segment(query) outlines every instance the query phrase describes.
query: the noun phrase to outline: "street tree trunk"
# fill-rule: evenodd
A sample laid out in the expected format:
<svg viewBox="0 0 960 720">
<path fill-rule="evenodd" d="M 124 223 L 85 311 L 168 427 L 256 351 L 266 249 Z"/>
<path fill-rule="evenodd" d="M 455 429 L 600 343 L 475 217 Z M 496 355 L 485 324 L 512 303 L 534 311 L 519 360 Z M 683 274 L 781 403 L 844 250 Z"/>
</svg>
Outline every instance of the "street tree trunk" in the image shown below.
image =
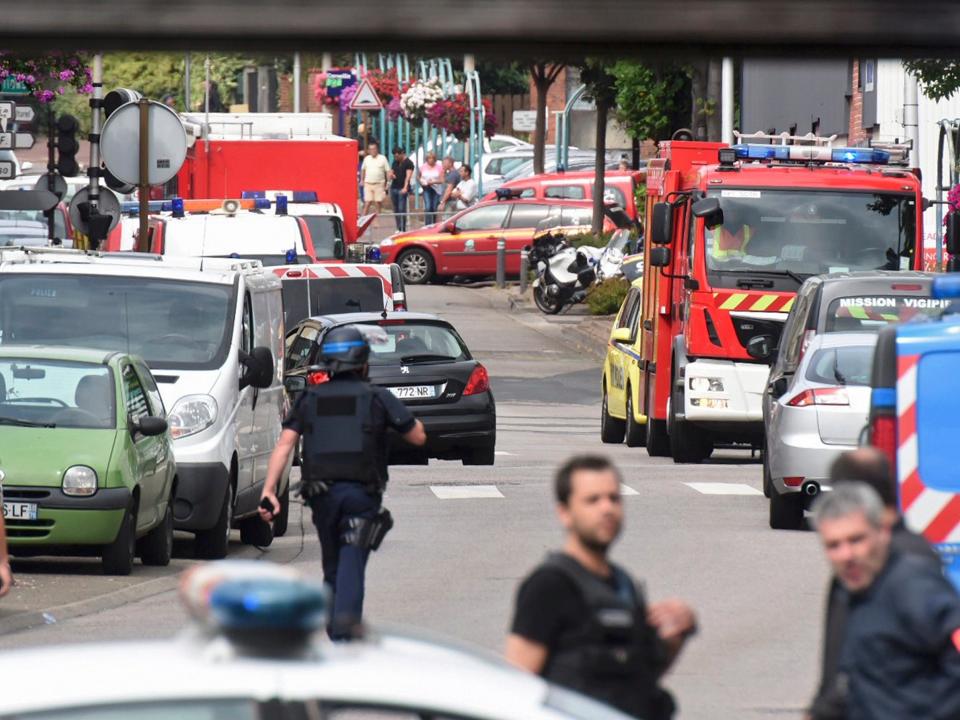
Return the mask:
<svg viewBox="0 0 960 720">
<path fill-rule="evenodd" d="M 712 142 L 720 142 L 722 133 L 722 111 L 721 104 L 722 82 L 722 61 L 718 58 L 713 58 L 709 61 L 708 72 L 706 102 L 705 102 L 707 139 Z"/>
<path fill-rule="evenodd" d="M 607 124 L 610 107 L 605 99 L 597 98 L 595 102 L 596 106 L 595 163 L 595 172 L 593 194 L 593 204 L 592 233 L 599 235 L 603 228 L 604 208 L 605 164 Z"/>
<path fill-rule="evenodd" d="M 540 174 L 544 172 L 544 159 L 547 129 L 547 95 L 550 87 L 564 68 L 563 64 L 540 62 L 533 62 L 530 66 L 531 75 L 537 95 L 536 104 L 536 122 L 534 136 L 534 150 L 533 161 L 535 174 Z"/>
</svg>

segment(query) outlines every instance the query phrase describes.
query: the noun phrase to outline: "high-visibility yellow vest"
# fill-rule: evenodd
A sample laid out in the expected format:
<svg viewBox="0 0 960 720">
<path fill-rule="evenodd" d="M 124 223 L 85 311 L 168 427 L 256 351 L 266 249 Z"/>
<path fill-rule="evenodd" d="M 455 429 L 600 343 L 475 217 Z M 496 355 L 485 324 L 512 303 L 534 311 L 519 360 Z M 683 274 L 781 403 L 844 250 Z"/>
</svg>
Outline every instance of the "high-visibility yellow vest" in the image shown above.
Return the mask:
<svg viewBox="0 0 960 720">
<path fill-rule="evenodd" d="M 751 238 L 750 228 L 745 225 L 741 227 L 741 232 L 735 235 L 729 232 L 724 230 L 723 226 L 719 226 L 713 230 L 713 242 L 711 254 L 716 258 L 724 258 L 736 255 L 744 255 Z"/>
</svg>

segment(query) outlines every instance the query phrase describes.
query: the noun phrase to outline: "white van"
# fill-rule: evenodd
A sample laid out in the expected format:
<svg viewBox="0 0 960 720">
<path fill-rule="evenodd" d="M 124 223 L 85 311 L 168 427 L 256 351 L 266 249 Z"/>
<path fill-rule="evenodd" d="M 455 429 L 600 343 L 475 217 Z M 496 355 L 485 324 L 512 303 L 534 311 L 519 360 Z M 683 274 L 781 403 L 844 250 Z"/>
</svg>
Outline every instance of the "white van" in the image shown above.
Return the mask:
<svg viewBox="0 0 960 720">
<path fill-rule="evenodd" d="M 148 362 L 160 389 L 174 443 L 178 472 L 174 511 L 176 529 L 195 532 L 197 556 L 216 559 L 226 555 L 231 527 L 240 527 L 242 541 L 261 546 L 270 542 L 269 528 L 258 519 L 257 510 L 270 454 L 280 434 L 285 402 L 282 380 L 284 330 L 280 280 L 257 262 L 213 259 L 195 260 L 143 254 L 88 252 L 44 249 L 0 251 L 0 345 L 14 344 L 83 346 L 136 353 Z M 289 501 L 288 477 L 281 482 L 282 511 L 273 528 L 273 536 L 286 531 Z"/>
</svg>

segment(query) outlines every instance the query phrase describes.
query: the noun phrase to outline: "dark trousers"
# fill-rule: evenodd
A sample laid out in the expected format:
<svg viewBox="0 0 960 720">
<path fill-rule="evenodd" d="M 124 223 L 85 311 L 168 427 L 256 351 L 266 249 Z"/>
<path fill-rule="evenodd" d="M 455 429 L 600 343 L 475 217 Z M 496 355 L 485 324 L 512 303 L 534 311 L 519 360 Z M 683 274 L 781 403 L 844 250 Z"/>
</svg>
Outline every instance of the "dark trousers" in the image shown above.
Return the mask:
<svg viewBox="0 0 960 720">
<path fill-rule="evenodd" d="M 360 484 L 347 482 L 333 483 L 327 493 L 311 498 L 310 502 L 314 524 L 317 529 L 321 545 L 324 580 L 330 587 L 332 592 L 331 624 L 327 631 L 333 640 L 349 638 L 351 629 L 361 621 L 364 595 L 364 574 L 370 550 L 343 543 L 343 536 L 347 529 L 345 521 L 353 517 L 372 519 L 380 508 L 380 498 L 365 491 Z"/>
<path fill-rule="evenodd" d="M 407 226 L 407 218 L 406 218 L 408 198 L 408 193 L 404 193 L 399 189 L 391 188 L 390 191 L 391 202 L 395 216 L 396 229 L 401 232 L 405 231 Z"/>
<path fill-rule="evenodd" d="M 425 209 L 425 216 L 424 223 L 428 225 L 437 222 L 437 212 L 440 198 L 440 194 L 432 187 L 424 187 L 423 192 L 423 197 Z"/>
</svg>

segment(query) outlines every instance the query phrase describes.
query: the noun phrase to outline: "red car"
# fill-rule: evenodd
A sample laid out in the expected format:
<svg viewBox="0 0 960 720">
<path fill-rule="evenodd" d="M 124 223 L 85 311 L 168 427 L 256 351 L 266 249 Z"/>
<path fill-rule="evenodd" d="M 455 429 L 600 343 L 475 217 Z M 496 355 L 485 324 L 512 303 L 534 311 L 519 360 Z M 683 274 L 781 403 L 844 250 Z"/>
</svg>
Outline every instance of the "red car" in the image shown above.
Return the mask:
<svg viewBox="0 0 960 720">
<path fill-rule="evenodd" d="M 405 282 L 409 284 L 425 284 L 437 278 L 460 276 L 489 276 L 495 274 L 498 240 L 506 240 L 506 270 L 508 274 L 519 275 L 520 251 L 532 242 L 537 226 L 550 216 L 560 216 L 563 227 L 582 227 L 588 233 L 592 218 L 592 201 L 510 199 L 485 201 L 461 211 L 446 221 L 414 230 L 395 234 L 380 243 L 381 263 L 398 263 Z M 611 231 L 616 228 L 609 219 L 604 220 L 604 230 Z"/>
<path fill-rule="evenodd" d="M 491 200 L 508 191 L 515 197 L 545 200 L 588 200 L 592 198 L 595 174 L 593 170 L 556 173 L 548 173 L 515 179 L 501 185 L 495 190 L 487 194 L 483 199 Z M 638 220 L 638 210 L 635 197 L 637 188 L 646 182 L 646 169 L 624 171 L 610 170 L 605 173 L 605 201 L 616 204 L 623 208 L 631 219 Z"/>
</svg>

